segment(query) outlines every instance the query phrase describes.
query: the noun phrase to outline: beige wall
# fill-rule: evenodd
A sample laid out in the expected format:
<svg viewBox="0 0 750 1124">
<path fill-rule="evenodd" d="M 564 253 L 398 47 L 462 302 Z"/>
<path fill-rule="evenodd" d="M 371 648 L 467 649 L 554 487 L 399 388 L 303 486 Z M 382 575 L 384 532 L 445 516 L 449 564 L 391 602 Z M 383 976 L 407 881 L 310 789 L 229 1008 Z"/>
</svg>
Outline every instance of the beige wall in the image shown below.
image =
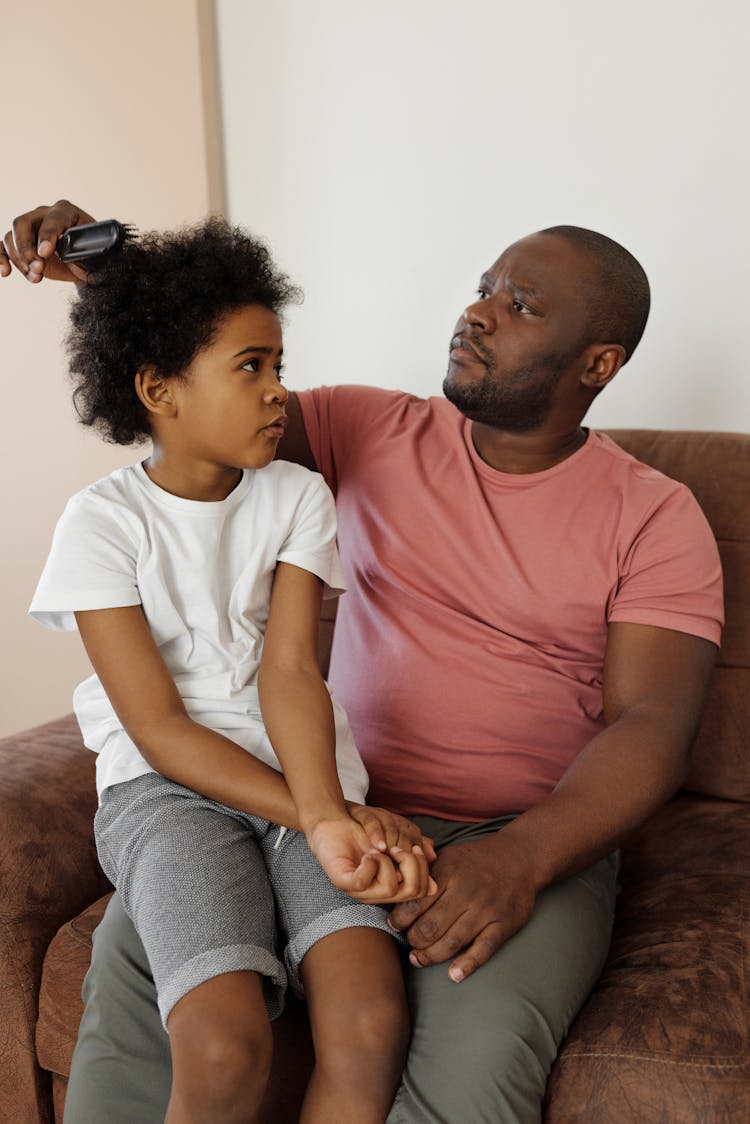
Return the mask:
<svg viewBox="0 0 750 1124">
<path fill-rule="evenodd" d="M 63 6 L 48 2 L 11 6 L 3 22 L 3 63 L 0 75 L 3 129 L 0 216 L 3 233 L 16 213 L 65 195 L 98 217 L 116 217 L 144 228 L 176 225 L 222 209 L 219 127 L 213 89 L 211 4 L 204 0 L 70 0 Z M 0 309 L 4 421 L 1 453 L 3 549 L 0 553 L 0 619 L 3 673 L 0 700 L 0 734 L 10 733 L 69 711 L 72 687 L 89 672 L 77 635 L 51 634 L 26 617 L 26 609 L 46 555 L 54 523 L 70 493 L 139 454 L 105 445 L 74 422 L 60 341 L 70 294 L 66 287 L 45 282 L 34 288 L 16 275 L 0 281 Z"/>
</svg>

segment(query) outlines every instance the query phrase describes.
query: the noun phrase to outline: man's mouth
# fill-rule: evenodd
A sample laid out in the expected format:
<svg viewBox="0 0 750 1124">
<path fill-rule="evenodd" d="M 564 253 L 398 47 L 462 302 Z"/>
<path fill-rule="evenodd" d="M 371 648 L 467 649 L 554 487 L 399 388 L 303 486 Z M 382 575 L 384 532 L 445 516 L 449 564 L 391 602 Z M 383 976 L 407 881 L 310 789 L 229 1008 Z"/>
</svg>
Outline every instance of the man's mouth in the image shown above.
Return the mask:
<svg viewBox="0 0 750 1124">
<path fill-rule="evenodd" d="M 475 345 L 465 335 L 457 335 L 451 340 L 450 355 L 451 359 L 457 361 L 485 362 Z"/>
</svg>

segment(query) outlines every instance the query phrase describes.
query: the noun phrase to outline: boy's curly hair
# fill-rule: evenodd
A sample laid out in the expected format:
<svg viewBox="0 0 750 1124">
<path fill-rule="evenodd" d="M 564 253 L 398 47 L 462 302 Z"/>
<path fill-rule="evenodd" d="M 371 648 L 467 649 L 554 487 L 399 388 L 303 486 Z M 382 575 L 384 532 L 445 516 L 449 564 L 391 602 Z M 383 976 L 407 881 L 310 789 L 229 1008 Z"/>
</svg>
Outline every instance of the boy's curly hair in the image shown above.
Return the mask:
<svg viewBox="0 0 750 1124">
<path fill-rule="evenodd" d="M 148 416 L 134 389 L 135 374 L 150 364 L 164 377 L 181 377 L 199 351 L 208 345 L 225 314 L 255 303 L 280 314 L 286 303 L 301 300 L 301 291 L 275 267 L 266 245 L 220 218 L 210 218 L 199 224 L 173 232 L 149 233 L 125 245 L 86 284 L 78 286 L 78 296 L 71 310 L 71 326 L 66 340 L 70 372 L 75 385 L 74 402 L 81 422 L 98 430 L 105 440 L 124 446 L 142 441 L 150 435 Z"/>
</svg>

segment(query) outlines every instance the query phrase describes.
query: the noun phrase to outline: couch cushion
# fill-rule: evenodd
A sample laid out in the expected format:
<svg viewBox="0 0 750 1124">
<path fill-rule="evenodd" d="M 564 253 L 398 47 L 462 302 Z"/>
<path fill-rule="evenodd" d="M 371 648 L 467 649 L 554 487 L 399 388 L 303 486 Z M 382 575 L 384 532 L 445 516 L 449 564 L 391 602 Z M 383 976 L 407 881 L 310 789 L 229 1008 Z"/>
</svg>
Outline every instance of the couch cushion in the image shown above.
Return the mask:
<svg viewBox="0 0 750 1124">
<path fill-rule="evenodd" d="M 60 929 L 49 946 L 44 963 L 39 1001 L 39 1011 L 36 1034 L 37 1055 L 41 1068 L 67 1077 L 83 1008 L 81 986 L 91 958 L 92 933 L 101 920 L 111 893 L 97 901 Z"/>
<path fill-rule="evenodd" d="M 624 853 L 622 884 L 611 951 L 599 984 L 574 1023 L 549 1081 L 546 1121 L 551 1124 L 585 1121 L 589 1124 L 631 1124 L 636 1120 L 699 1124 L 750 1120 L 750 1031 L 748 917 L 750 910 L 750 806 L 681 796 L 664 809 L 638 833 Z"/>
</svg>

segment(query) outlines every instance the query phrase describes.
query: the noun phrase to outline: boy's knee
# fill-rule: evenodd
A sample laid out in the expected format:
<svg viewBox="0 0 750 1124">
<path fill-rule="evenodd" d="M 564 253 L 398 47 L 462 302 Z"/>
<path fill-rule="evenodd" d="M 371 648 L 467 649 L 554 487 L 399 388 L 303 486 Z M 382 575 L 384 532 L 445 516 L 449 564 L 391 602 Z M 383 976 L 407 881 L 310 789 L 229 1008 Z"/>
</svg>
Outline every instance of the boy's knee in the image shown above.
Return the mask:
<svg viewBox="0 0 750 1124">
<path fill-rule="evenodd" d="M 409 1026 L 408 1011 L 403 996 L 387 993 L 363 1004 L 336 1004 L 336 1010 L 327 1011 L 324 1024 L 316 1034 L 316 1054 L 317 1064 L 329 1070 L 335 1068 L 340 1070 L 345 1078 L 353 1078 L 361 1067 L 371 1071 L 375 1063 L 400 1072 L 405 1062 L 409 1039 Z"/>
<path fill-rule="evenodd" d="M 265 1091 L 270 1075 L 273 1047 L 270 1023 L 258 1020 L 240 1030 L 234 1022 L 224 1026 L 219 1019 L 193 1026 L 186 1024 L 170 1029 L 173 1061 L 173 1098 L 188 1105 L 195 1118 L 216 1124 L 244 1124 L 255 1119 L 255 1113 Z"/>
</svg>

